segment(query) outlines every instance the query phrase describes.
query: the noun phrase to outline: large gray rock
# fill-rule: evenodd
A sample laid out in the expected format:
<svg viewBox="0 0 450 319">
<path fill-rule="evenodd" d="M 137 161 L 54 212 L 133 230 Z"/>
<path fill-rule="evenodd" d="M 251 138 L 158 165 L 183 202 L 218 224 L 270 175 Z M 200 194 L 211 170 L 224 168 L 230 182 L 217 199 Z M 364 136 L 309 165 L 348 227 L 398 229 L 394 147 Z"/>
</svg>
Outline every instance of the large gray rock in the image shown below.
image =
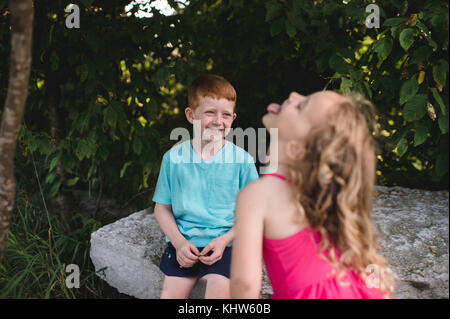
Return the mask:
<svg viewBox="0 0 450 319">
<path fill-rule="evenodd" d="M 449 298 L 449 193 L 445 191 L 427 191 L 397 187 L 377 187 L 376 199 L 374 203 L 373 216 L 374 221 L 381 233 L 379 239 L 380 245 L 384 248 L 383 255 L 387 257 L 392 269 L 398 277 L 398 284 L 396 293 L 399 298 Z"/>
<path fill-rule="evenodd" d="M 435 192 L 394 187 L 378 187 L 373 210 L 373 218 L 380 232 L 380 244 L 384 249 L 383 253 L 389 260 L 391 267 L 399 278 L 396 292 L 397 298 L 449 298 L 449 259 L 448 250 L 449 232 L 449 192 Z M 121 219 L 98 230 L 91 235 L 91 247 L 90 256 L 99 276 L 121 292 L 139 298 L 159 298 L 162 286 L 163 275 L 158 267 L 162 253 L 165 247 L 164 236 L 150 210 L 143 210 Z M 190 298 L 202 298 L 206 285 L 201 279 L 194 288 Z M 261 297 L 266 298 L 272 294 L 271 286 L 264 271 Z"/>
</svg>

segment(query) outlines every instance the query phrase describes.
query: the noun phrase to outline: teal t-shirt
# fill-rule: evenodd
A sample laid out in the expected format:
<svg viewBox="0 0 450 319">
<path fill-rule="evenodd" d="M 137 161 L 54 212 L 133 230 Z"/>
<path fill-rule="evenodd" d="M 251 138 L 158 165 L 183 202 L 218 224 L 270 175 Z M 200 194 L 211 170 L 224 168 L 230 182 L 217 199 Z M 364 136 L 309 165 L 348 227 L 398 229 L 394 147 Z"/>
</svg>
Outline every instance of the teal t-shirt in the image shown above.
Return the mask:
<svg viewBox="0 0 450 319">
<path fill-rule="evenodd" d="M 228 232 L 233 227 L 235 202 L 238 192 L 250 182 L 258 178 L 258 174 L 255 166 L 253 157 L 241 148 L 230 142 L 226 141 L 225 145 L 210 160 L 204 161 L 194 152 L 190 139 L 177 144 L 164 154 L 153 199 L 154 202 L 172 206 L 172 211 L 179 230 L 184 237 L 198 247 L 205 247 L 211 240 Z"/>
</svg>

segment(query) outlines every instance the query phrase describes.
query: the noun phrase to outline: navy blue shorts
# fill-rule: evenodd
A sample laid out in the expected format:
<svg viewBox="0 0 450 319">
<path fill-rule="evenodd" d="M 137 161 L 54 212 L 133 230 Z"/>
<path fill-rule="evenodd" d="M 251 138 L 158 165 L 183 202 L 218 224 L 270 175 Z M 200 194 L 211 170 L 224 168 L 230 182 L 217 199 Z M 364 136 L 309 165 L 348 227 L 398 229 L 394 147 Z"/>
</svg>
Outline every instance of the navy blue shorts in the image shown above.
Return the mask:
<svg viewBox="0 0 450 319">
<path fill-rule="evenodd" d="M 231 254 L 231 247 L 226 247 L 223 253 L 222 258 L 215 263 L 211 265 L 206 265 L 199 261 L 193 266 L 189 268 L 181 268 L 176 258 L 176 250 L 173 245 L 169 242 L 167 247 L 164 252 L 161 259 L 160 268 L 163 273 L 168 276 L 185 277 L 195 277 L 200 278 L 208 274 L 218 274 L 230 278 Z M 200 251 L 204 248 L 203 247 L 196 248 Z"/>
</svg>

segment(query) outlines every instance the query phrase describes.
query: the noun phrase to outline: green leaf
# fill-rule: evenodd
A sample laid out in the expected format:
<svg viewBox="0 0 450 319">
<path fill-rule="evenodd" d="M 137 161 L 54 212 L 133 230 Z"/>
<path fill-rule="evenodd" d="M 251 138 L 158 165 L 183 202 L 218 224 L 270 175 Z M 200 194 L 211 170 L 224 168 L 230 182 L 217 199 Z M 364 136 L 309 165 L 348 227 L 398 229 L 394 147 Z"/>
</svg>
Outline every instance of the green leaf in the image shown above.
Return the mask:
<svg viewBox="0 0 450 319">
<path fill-rule="evenodd" d="M 411 64 L 415 64 L 419 62 L 423 62 L 427 61 L 431 54 L 432 54 L 432 50 L 430 50 L 430 47 L 426 45 L 424 45 L 418 48 L 413 51 L 412 56 L 409 62 L 410 66 Z"/>
<path fill-rule="evenodd" d="M 49 173 L 46 178 L 45 181 L 46 184 L 52 184 L 55 179 L 57 175 L 54 173 Z"/>
<path fill-rule="evenodd" d="M 302 1 L 304 0 L 294 0 L 293 3 L 293 12 L 296 14 L 301 13 L 303 9 L 302 7 L 303 5 Z"/>
<path fill-rule="evenodd" d="M 406 138 L 404 136 L 399 142 L 397 146 L 397 148 L 398 156 L 401 157 L 405 154 L 408 148 L 408 142 Z"/>
<path fill-rule="evenodd" d="M 120 172 L 120 178 L 124 178 L 123 177 L 128 166 L 129 166 L 133 163 L 130 161 L 128 162 L 126 162 L 123 166 Z"/>
<path fill-rule="evenodd" d="M 426 124 L 422 122 L 418 122 L 420 123 L 417 123 L 416 130 L 414 136 L 414 147 L 416 147 L 424 143 L 427 138 L 428 132 L 428 128 Z"/>
<path fill-rule="evenodd" d="M 89 73 L 88 68 L 86 64 L 85 64 L 78 66 L 76 69 L 78 75 L 79 75 L 81 83 L 87 80 Z"/>
<path fill-rule="evenodd" d="M 151 98 L 149 102 L 144 104 L 144 108 L 145 108 L 147 115 L 147 116 L 149 119 L 153 119 L 157 117 L 158 115 L 158 105 L 155 99 L 153 98 Z"/>
<path fill-rule="evenodd" d="M 435 88 L 430 88 L 430 89 L 432 93 L 434 98 L 439 105 L 441 109 L 442 114 L 444 115 L 446 114 L 445 107 L 444 103 L 437 89 Z"/>
<path fill-rule="evenodd" d="M 133 150 L 137 155 L 140 155 L 142 151 L 142 148 L 143 146 L 141 141 L 140 138 L 135 137 L 133 141 L 133 146 L 132 144 Z"/>
<path fill-rule="evenodd" d="M 56 166 L 59 161 L 61 157 L 61 153 L 57 153 L 59 154 L 55 156 L 50 163 L 49 170 L 51 171 Z"/>
<path fill-rule="evenodd" d="M 432 72 L 433 74 L 433 78 L 435 82 L 443 86 L 445 86 L 446 82 L 446 78 L 448 71 L 448 62 L 444 60 L 440 59 L 437 64 L 433 66 Z"/>
<path fill-rule="evenodd" d="M 333 55 L 330 59 L 329 62 L 329 66 L 337 72 L 341 74 L 345 74 L 348 73 L 348 66 L 346 62 L 341 57 L 337 55 Z"/>
<path fill-rule="evenodd" d="M 236 7 L 243 8 L 244 6 L 244 0 L 234 0 L 234 3 Z"/>
<path fill-rule="evenodd" d="M 297 31 L 294 25 L 288 20 L 286 20 L 285 25 L 285 29 L 288 36 L 292 38 L 297 34 Z"/>
<path fill-rule="evenodd" d="M 338 4 L 340 3 L 332 2 L 326 2 L 322 10 L 322 12 L 326 15 L 335 15 L 336 11 L 340 9 L 342 7 Z"/>
<path fill-rule="evenodd" d="M 449 166 L 449 153 L 448 151 L 446 152 L 442 152 L 438 154 L 435 165 L 435 170 L 438 176 L 442 176 L 448 172 Z"/>
<path fill-rule="evenodd" d="M 439 116 L 438 123 L 440 129 L 443 135 L 449 132 L 449 112 L 446 112 L 446 115 L 442 114 Z"/>
<path fill-rule="evenodd" d="M 329 64 L 330 55 L 327 52 L 316 59 L 317 72 L 322 73 L 328 68 Z"/>
<path fill-rule="evenodd" d="M 427 97 L 424 95 L 417 95 L 413 97 L 405 104 L 405 106 L 403 110 L 403 116 L 405 120 L 410 121 L 414 121 L 419 120 L 426 114 L 427 110 Z"/>
<path fill-rule="evenodd" d="M 96 173 L 97 169 L 98 168 L 94 165 L 92 165 L 89 169 L 87 179 L 89 180 L 92 176 L 92 175 Z"/>
<path fill-rule="evenodd" d="M 66 181 L 66 185 L 69 187 L 73 186 L 78 182 L 79 178 L 80 177 L 76 177 L 71 179 L 70 179 Z"/>
<path fill-rule="evenodd" d="M 171 72 L 171 69 L 168 67 L 161 67 L 163 68 L 159 68 L 156 74 L 157 79 L 158 83 L 160 86 L 164 86 L 168 80 L 170 76 Z"/>
<path fill-rule="evenodd" d="M 282 17 L 277 19 L 273 22 L 272 23 L 270 27 L 270 32 L 271 36 L 274 36 L 280 34 L 285 28 L 285 21 L 284 17 Z"/>
<path fill-rule="evenodd" d="M 444 15 L 438 14 L 439 15 L 434 15 L 431 20 L 431 23 L 434 29 L 438 31 L 444 30 L 445 28 L 445 19 Z"/>
<path fill-rule="evenodd" d="M 273 20 L 276 18 L 280 17 L 283 11 L 283 7 L 279 4 L 273 3 L 268 2 L 267 4 L 266 2 L 266 13 L 265 22 L 268 22 Z"/>
<path fill-rule="evenodd" d="M 75 152 L 75 154 L 80 161 L 83 160 L 86 156 L 86 158 L 90 158 L 95 152 L 95 145 L 90 145 L 92 144 L 84 140 L 80 140 L 77 144 Z"/>
<path fill-rule="evenodd" d="M 354 81 L 360 81 L 363 77 L 364 75 L 362 71 L 361 70 L 357 70 L 351 69 L 348 71 L 350 72 L 351 80 Z"/>
<path fill-rule="evenodd" d="M 393 149 L 398 148 L 402 140 L 404 140 L 405 137 L 408 132 L 409 132 L 410 128 L 411 127 L 405 126 L 404 125 L 401 129 L 394 134 L 392 142 L 393 148 Z"/>
<path fill-rule="evenodd" d="M 49 194 L 51 197 L 55 197 L 59 191 L 59 189 L 61 185 L 61 181 L 58 182 L 51 187 Z"/>
<path fill-rule="evenodd" d="M 413 76 L 408 80 L 404 82 L 403 83 L 400 89 L 400 105 L 402 105 L 405 103 L 414 96 L 415 96 L 418 91 L 419 87 L 417 80 L 415 76 Z"/>
<path fill-rule="evenodd" d="M 47 156 L 51 154 L 52 152 L 52 144 L 50 138 L 47 134 L 43 133 L 38 139 L 37 143 L 39 143 L 38 148 L 40 153 Z"/>
<path fill-rule="evenodd" d="M 378 55 L 380 60 L 383 61 L 388 57 L 392 50 L 393 44 L 393 39 L 390 37 L 385 37 L 375 42 L 374 46 L 374 50 Z"/>
<path fill-rule="evenodd" d="M 341 83 L 340 90 L 342 94 L 349 94 L 351 92 L 352 86 L 352 81 L 346 78 L 341 78 Z"/>
<path fill-rule="evenodd" d="M 114 110 L 113 106 L 108 106 L 104 111 L 104 119 L 107 124 L 109 126 L 114 128 L 116 124 L 117 119 L 117 115 L 115 109 Z"/>
<path fill-rule="evenodd" d="M 94 0 L 81 0 L 81 1 L 86 8 L 89 8 L 92 4 Z"/>
<path fill-rule="evenodd" d="M 414 42 L 415 38 L 417 34 L 417 29 L 410 28 L 406 28 L 400 33 L 400 37 L 399 38 L 400 44 L 405 51 L 407 51 L 411 46 Z"/>
<path fill-rule="evenodd" d="M 398 26 L 402 24 L 407 21 L 407 18 L 403 17 L 398 17 L 394 18 L 386 19 L 383 24 L 383 27 L 391 27 Z"/>
<path fill-rule="evenodd" d="M 52 51 L 51 56 L 50 54 L 50 59 L 51 67 L 52 71 L 56 71 L 58 69 L 59 65 L 59 58 L 55 51 Z"/>
<path fill-rule="evenodd" d="M 372 99 L 372 90 L 369 85 L 366 81 L 363 81 L 363 83 L 367 91 L 369 98 L 370 99 Z"/>
</svg>

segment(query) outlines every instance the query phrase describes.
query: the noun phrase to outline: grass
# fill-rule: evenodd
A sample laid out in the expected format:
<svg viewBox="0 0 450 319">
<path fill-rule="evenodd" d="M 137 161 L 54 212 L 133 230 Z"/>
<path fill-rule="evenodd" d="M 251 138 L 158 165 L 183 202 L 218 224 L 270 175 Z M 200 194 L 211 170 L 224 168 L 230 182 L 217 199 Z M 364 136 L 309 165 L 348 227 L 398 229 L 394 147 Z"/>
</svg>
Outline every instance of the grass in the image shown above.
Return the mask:
<svg viewBox="0 0 450 319">
<path fill-rule="evenodd" d="M 96 220 L 91 217 L 79 213 L 74 215 L 75 222 L 80 227 L 69 233 L 65 233 L 59 215 L 52 210 L 51 205 L 46 205 L 52 201 L 42 189 L 39 176 L 45 176 L 45 163 L 38 163 L 39 173 L 33 159 L 33 166 L 30 162 L 26 163 L 19 160 L 16 166 L 16 174 L 17 181 L 15 201 L 5 254 L 0 269 L 0 299 L 8 298 L 29 299 L 58 298 L 70 299 L 83 298 L 125 298 L 119 293 L 98 277 L 89 256 L 91 233 L 102 226 L 102 222 Z M 68 264 L 76 264 L 79 268 L 79 278 L 80 288 L 68 288 L 66 284 L 67 277 L 73 273 L 65 271 Z"/>
<path fill-rule="evenodd" d="M 39 206 L 32 202 L 22 193 L 18 193 L 12 218 L 7 245 L 3 262 L 0 266 L 0 298 L 103 298 L 103 281 L 96 277 L 94 268 L 89 257 L 89 244 L 90 234 L 102 225 L 93 219 L 80 216 L 82 227 L 68 234 L 62 233 L 62 227 L 57 218 L 51 214 L 47 215 Z M 66 277 L 72 273 L 65 273 L 68 264 L 77 264 L 80 270 L 80 288 L 66 288 Z"/>
</svg>

